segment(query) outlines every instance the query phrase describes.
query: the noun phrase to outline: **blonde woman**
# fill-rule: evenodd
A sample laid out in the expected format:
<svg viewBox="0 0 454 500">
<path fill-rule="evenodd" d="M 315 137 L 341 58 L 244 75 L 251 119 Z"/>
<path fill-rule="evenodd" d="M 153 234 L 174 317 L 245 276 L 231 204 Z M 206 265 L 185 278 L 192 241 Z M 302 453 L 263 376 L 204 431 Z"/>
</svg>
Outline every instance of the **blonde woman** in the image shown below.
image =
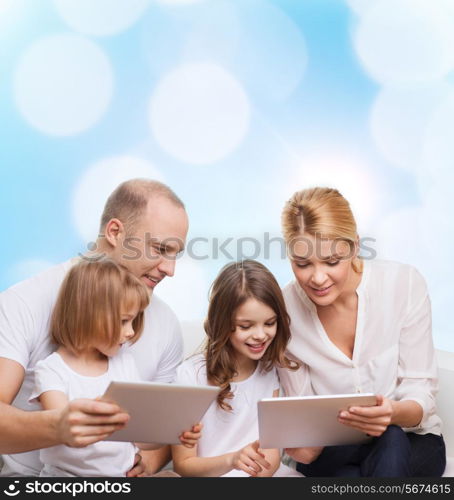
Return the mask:
<svg viewBox="0 0 454 500">
<path fill-rule="evenodd" d="M 289 352 L 303 363 L 304 372 L 294 373 L 281 369 L 280 375 L 289 396 L 310 391 L 317 394 L 356 393 L 371 392 L 379 396 L 375 407 L 352 407 L 338 415 L 339 422 L 372 436 L 371 442 L 363 445 L 286 450 L 298 463 L 297 470 L 308 476 L 442 476 L 446 464 L 445 448 L 441 432 L 441 422 L 436 412 L 437 373 L 431 329 L 431 308 L 425 280 L 414 267 L 394 262 L 362 259 L 358 256 L 359 242 L 355 220 L 348 202 L 337 190 L 328 188 L 313 188 L 296 192 L 286 204 L 282 216 L 283 231 L 295 280 L 282 290 L 291 320 L 292 338 L 288 346 Z"/>
</svg>

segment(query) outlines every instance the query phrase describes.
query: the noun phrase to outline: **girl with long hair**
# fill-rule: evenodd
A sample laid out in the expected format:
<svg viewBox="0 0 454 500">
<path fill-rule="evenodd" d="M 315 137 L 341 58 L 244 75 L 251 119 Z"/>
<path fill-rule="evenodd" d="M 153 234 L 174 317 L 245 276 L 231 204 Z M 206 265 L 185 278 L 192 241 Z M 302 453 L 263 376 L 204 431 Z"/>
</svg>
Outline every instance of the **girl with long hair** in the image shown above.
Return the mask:
<svg viewBox="0 0 454 500">
<path fill-rule="evenodd" d="M 278 397 L 279 383 L 276 366 L 293 370 L 298 369 L 298 363 L 289 359 L 284 353 L 290 337 L 289 321 L 280 288 L 274 277 L 266 267 L 255 261 L 247 260 L 225 266 L 214 282 L 211 290 L 208 314 L 204 324 L 207 337 L 203 352 L 188 359 L 178 369 L 176 382 L 184 384 L 213 385 L 221 388 L 219 395 L 202 419 L 203 428 L 201 437 L 196 445 L 191 449 L 178 445 L 172 447 L 174 466 L 176 472 L 183 476 L 249 476 L 258 477 L 275 475 L 280 467 L 280 452 L 276 449 L 261 450 L 258 438 L 257 402 L 263 398 Z"/>
</svg>

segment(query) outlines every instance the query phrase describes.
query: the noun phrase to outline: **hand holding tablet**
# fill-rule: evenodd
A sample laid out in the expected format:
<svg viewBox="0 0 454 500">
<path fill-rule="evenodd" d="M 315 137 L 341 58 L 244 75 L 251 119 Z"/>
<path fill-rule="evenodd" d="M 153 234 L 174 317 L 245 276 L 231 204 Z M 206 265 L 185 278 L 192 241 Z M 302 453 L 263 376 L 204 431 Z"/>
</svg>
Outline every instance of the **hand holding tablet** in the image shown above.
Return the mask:
<svg viewBox="0 0 454 500">
<path fill-rule="evenodd" d="M 115 432 L 106 439 L 112 441 L 122 441 L 146 443 L 175 444 L 181 444 L 180 436 L 182 432 L 192 429 L 194 425 L 200 422 L 204 414 L 219 392 L 219 388 L 211 386 L 190 386 L 144 382 L 131 383 L 127 382 L 111 382 L 103 397 L 109 401 L 113 401 L 129 413 L 131 417 L 125 428 Z"/>
<path fill-rule="evenodd" d="M 375 406 L 378 398 L 372 394 L 347 394 L 343 395 L 292 397 L 262 399 L 258 404 L 259 426 L 260 443 L 262 448 L 288 448 L 311 447 L 364 443 L 371 439 L 365 433 L 355 428 L 344 425 L 338 421 L 339 413 L 352 407 L 365 406 Z"/>
</svg>

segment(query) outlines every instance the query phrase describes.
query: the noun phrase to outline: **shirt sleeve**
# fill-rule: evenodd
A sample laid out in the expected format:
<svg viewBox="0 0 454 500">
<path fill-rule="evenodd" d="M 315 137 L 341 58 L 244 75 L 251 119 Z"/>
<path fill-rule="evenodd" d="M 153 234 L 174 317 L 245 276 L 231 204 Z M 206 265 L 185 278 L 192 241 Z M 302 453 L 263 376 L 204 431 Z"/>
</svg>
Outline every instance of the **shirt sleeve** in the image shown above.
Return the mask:
<svg viewBox="0 0 454 500">
<path fill-rule="evenodd" d="M 427 421 L 436 411 L 435 399 L 438 389 L 438 383 L 437 368 L 432 336 L 431 308 L 430 301 L 425 280 L 416 269 L 411 268 L 409 280 L 409 298 L 406 316 L 402 326 L 399 343 L 399 357 L 397 386 L 395 392 L 396 401 L 412 400 L 418 403 L 423 409 L 423 417 L 419 425 L 415 429 L 423 427 Z"/>
<path fill-rule="evenodd" d="M 283 392 L 286 397 L 312 395 L 315 393 L 312 388 L 308 366 L 304 363 L 300 362 L 301 366 L 296 370 L 291 370 L 279 367 L 277 369 L 281 389 Z M 296 359 L 288 355 L 286 355 L 291 359 Z"/>
<path fill-rule="evenodd" d="M 176 371 L 175 384 L 186 385 L 199 385 L 199 382 L 197 378 L 196 373 L 195 361 L 193 359 L 189 359 L 179 365 Z"/>
<path fill-rule="evenodd" d="M 181 327 L 175 316 L 173 327 L 169 329 L 170 333 L 168 338 L 168 342 L 160 360 L 156 376 L 151 380 L 154 382 L 167 383 L 171 383 L 175 380 L 177 368 L 181 363 L 183 359 L 183 340 Z"/>
<path fill-rule="evenodd" d="M 57 367 L 52 364 L 51 360 L 53 356 L 51 355 L 50 357 L 37 363 L 34 370 L 34 385 L 33 390 L 29 399 L 29 403 L 38 402 L 37 398 L 45 392 L 53 390 L 60 391 L 66 394 L 68 393 L 67 383 L 66 378 L 63 373 L 60 372 Z"/>
<path fill-rule="evenodd" d="M 0 357 L 6 358 L 18 362 L 25 370 L 29 363 L 29 358 L 31 350 L 30 339 L 35 328 L 33 317 L 27 304 L 20 299 L 12 290 L 8 290 L 0 294 Z"/>
</svg>

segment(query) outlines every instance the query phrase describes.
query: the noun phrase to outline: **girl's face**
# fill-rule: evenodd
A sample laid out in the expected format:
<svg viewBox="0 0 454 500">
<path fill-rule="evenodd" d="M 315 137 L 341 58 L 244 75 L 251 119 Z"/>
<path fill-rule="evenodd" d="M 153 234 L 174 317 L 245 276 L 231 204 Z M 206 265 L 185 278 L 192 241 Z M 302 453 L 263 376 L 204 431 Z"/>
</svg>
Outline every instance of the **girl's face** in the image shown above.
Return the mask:
<svg viewBox="0 0 454 500">
<path fill-rule="evenodd" d="M 106 356 L 111 357 L 118 353 L 119 349 L 134 336 L 134 330 L 132 322 L 139 312 L 138 308 L 135 306 L 130 308 L 122 307 L 121 314 L 121 319 L 122 323 L 119 343 L 112 346 L 100 345 L 95 348 Z"/>
<path fill-rule="evenodd" d="M 292 269 L 299 284 L 309 297 L 316 305 L 325 306 L 332 304 L 348 286 L 355 274 L 352 267 L 352 260 L 356 255 L 356 248 L 353 252 L 350 246 L 346 241 L 338 240 L 321 239 L 305 233 L 292 249 L 291 260 Z"/>
<path fill-rule="evenodd" d="M 273 309 L 262 302 L 257 301 L 256 299 L 250 298 L 237 309 L 234 320 L 234 330 L 230 338 L 230 342 L 237 354 L 237 359 L 250 360 L 257 361 L 261 359 L 276 335 L 277 327 L 277 316 Z"/>
</svg>

